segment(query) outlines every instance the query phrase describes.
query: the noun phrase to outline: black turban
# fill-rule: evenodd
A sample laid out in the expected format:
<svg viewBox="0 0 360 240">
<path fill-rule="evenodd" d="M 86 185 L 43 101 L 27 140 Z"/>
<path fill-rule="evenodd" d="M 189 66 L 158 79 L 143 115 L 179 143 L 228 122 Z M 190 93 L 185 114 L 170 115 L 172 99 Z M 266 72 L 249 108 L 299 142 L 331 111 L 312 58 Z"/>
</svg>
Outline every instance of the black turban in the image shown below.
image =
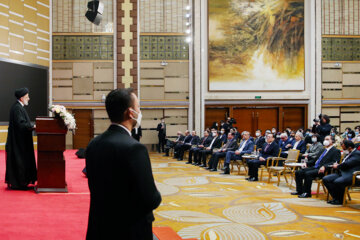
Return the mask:
<svg viewBox="0 0 360 240">
<path fill-rule="evenodd" d="M 19 99 L 29 93 L 29 90 L 26 88 L 20 88 L 15 90 L 15 95 L 17 99 Z"/>
</svg>

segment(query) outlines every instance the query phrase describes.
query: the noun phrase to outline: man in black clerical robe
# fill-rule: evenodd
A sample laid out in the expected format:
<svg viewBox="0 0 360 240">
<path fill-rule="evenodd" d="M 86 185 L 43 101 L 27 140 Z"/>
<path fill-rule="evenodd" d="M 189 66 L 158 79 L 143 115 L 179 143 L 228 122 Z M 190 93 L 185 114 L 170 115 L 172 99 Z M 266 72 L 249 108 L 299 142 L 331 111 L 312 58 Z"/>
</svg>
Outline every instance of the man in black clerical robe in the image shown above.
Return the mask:
<svg viewBox="0 0 360 240">
<path fill-rule="evenodd" d="M 29 90 L 26 88 L 16 89 L 15 94 L 17 101 L 11 106 L 7 140 L 6 145 L 6 168 L 5 181 L 10 189 L 23 190 L 32 189 L 27 187 L 28 184 L 34 184 L 37 179 L 37 172 L 34 152 L 32 131 L 34 130 L 34 126 L 31 124 L 30 119 L 24 107 L 28 105 L 29 99 Z"/>
<path fill-rule="evenodd" d="M 107 112 L 112 123 L 110 127 L 102 134 L 93 139 L 89 144 L 86 150 L 86 165 L 90 195 L 90 209 L 88 223 L 87 240 L 104 240 L 113 239 L 136 240 L 153 240 L 152 227 L 152 221 L 154 220 L 153 209 L 157 208 L 161 201 L 161 196 L 155 185 L 148 152 L 146 147 L 131 137 L 131 129 L 140 125 L 142 115 L 140 110 L 139 101 L 131 89 L 117 89 L 110 92 L 107 97 L 105 103 Z"/>
</svg>

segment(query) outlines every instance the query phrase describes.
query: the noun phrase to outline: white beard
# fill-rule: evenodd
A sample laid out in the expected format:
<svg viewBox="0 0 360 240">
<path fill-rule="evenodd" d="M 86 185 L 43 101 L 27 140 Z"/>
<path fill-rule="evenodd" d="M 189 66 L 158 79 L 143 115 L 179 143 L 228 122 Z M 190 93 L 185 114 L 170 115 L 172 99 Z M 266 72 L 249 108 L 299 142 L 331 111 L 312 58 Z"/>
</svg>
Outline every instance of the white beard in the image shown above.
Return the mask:
<svg viewBox="0 0 360 240">
<path fill-rule="evenodd" d="M 29 102 L 30 101 L 25 101 L 23 102 L 24 106 L 28 106 Z"/>
</svg>

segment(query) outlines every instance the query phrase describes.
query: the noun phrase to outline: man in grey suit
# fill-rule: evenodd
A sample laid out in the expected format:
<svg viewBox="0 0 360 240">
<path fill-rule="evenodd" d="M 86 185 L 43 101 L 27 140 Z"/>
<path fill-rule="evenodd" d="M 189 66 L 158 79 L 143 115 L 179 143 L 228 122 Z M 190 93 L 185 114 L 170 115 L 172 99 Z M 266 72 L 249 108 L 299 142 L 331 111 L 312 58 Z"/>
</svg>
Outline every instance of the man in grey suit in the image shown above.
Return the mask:
<svg viewBox="0 0 360 240">
<path fill-rule="evenodd" d="M 351 185 L 352 182 L 353 172 L 360 171 L 360 151 L 356 150 L 355 145 L 352 141 L 348 140 L 344 140 L 342 144 L 342 148 L 344 152 L 348 152 L 348 154 L 343 160 L 341 164 L 337 162 L 333 164 L 333 169 L 339 170 L 338 172 L 324 177 L 323 181 L 333 199 L 327 203 L 335 205 L 341 205 L 343 202 L 345 187 Z"/>
<path fill-rule="evenodd" d="M 152 232 L 153 210 L 157 208 L 161 201 L 161 196 L 155 185 L 148 152 L 146 147 L 131 137 L 131 130 L 140 125 L 142 115 L 140 110 L 139 101 L 132 89 L 117 89 L 110 92 L 107 97 L 105 103 L 107 112 L 112 123 L 108 129 L 102 134 L 93 139 L 89 144 L 86 150 L 86 165 L 90 195 L 90 208 L 86 240 L 114 239 L 141 240 L 152 240 L 153 236 Z"/>
</svg>

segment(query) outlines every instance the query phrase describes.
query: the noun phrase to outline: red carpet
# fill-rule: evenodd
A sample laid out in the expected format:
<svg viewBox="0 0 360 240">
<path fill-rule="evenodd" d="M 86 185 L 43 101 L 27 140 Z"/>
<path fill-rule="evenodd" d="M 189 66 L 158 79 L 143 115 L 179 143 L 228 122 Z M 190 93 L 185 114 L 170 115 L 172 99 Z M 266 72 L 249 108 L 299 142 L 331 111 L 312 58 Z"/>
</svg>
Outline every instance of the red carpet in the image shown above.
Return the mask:
<svg viewBox="0 0 360 240">
<path fill-rule="evenodd" d="M 69 150 L 65 152 L 66 164 L 66 176 L 69 193 L 47 193 L 37 194 L 33 191 L 19 191 L 7 190 L 4 182 L 5 174 L 5 152 L 0 150 L 0 233 L 0 240 L 76 240 L 85 239 L 89 206 L 89 191 L 87 185 L 87 180 L 81 172 L 85 163 L 84 159 L 78 159 L 75 155 L 76 150 Z"/>
</svg>

